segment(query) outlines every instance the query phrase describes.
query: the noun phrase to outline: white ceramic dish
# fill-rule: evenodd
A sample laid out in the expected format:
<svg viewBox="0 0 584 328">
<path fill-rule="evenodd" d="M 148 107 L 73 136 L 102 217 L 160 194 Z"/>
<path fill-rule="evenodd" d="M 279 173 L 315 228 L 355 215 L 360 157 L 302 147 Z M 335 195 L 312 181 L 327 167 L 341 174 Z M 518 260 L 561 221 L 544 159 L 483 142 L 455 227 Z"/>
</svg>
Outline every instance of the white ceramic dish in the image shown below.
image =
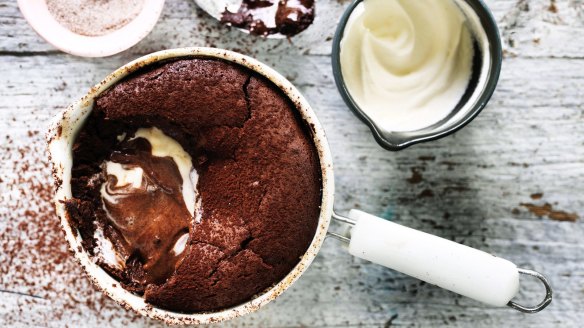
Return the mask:
<svg viewBox="0 0 584 328">
<path fill-rule="evenodd" d="M 398 151 L 418 143 L 432 141 L 454 133 L 469 123 L 484 109 L 495 90 L 499 77 L 503 58 L 501 40 L 496 21 L 486 4 L 481 0 L 456 0 L 455 2 L 465 16 L 475 43 L 475 54 L 474 73 L 469 83 L 467 93 L 447 117 L 434 124 L 422 129 L 410 131 L 391 131 L 384 128 L 382 123 L 374 120 L 360 107 L 352 96 L 344 80 L 340 62 L 341 45 L 347 24 L 354 10 L 360 7 L 365 0 L 355 0 L 350 4 L 341 18 L 333 41 L 332 58 L 333 73 L 337 87 L 343 99 L 351 111 L 370 128 L 376 141 L 387 150 Z"/>
<path fill-rule="evenodd" d="M 349 244 L 348 250 L 350 254 L 388 267 L 428 282 L 494 306 L 510 306 L 524 312 L 538 312 L 551 302 L 551 290 L 545 278 L 536 272 L 519 269 L 512 263 L 481 251 L 387 221 L 357 210 L 352 210 L 348 219 L 333 213 L 334 193 L 334 179 L 332 159 L 324 131 L 310 105 L 295 87 L 284 77 L 268 66 L 254 59 L 238 53 L 214 48 L 184 48 L 156 52 L 133 61 L 115 71 L 94 87 L 83 97 L 55 118 L 47 136 L 56 187 L 55 207 L 68 243 L 76 258 L 95 285 L 107 295 L 126 308 L 170 324 L 205 324 L 228 320 L 254 311 L 276 298 L 294 283 L 306 270 L 317 254 L 327 236 L 337 238 Z M 70 218 L 63 202 L 71 197 L 72 146 L 78 133 L 92 109 L 96 98 L 114 84 L 144 67 L 168 59 L 193 57 L 215 58 L 243 66 L 263 76 L 275 84 L 294 104 L 300 116 L 310 128 L 313 141 L 318 153 L 322 175 L 322 201 L 317 229 L 311 243 L 297 265 L 278 283 L 241 305 L 213 312 L 185 314 L 157 308 L 145 302 L 143 298 L 122 288 L 121 284 L 94 262 L 82 246 L 79 234 L 70 224 Z M 534 275 L 546 285 L 546 298 L 537 306 L 530 309 L 509 301 L 517 294 L 519 286 L 519 274 Z M 349 236 L 327 232 L 331 218 L 353 226 Z"/>
<path fill-rule="evenodd" d="M 49 11 L 45 0 L 18 0 L 18 5 L 24 17 L 35 31 L 48 42 L 60 50 L 70 54 L 85 57 L 104 57 L 113 55 L 123 51 L 131 47 L 137 43 L 150 33 L 157 21 L 163 9 L 164 0 L 149 0 L 145 1 L 143 9 L 134 19 L 124 26 L 108 34 L 100 36 L 87 36 L 74 33 L 59 23 L 52 15 Z"/>
</svg>

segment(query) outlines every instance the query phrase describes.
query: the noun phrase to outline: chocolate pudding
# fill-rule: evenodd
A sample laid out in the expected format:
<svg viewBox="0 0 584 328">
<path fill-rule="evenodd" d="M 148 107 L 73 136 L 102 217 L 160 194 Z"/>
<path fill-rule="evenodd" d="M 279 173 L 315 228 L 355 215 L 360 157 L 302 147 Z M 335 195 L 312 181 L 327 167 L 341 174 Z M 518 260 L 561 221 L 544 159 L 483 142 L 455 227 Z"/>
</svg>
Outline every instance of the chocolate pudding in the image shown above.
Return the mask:
<svg viewBox="0 0 584 328">
<path fill-rule="evenodd" d="M 301 32 L 311 25 L 314 19 L 314 0 L 243 0 L 237 12 L 231 12 L 227 9 L 222 13 L 221 22 L 237 27 L 246 29 L 252 34 L 266 36 L 272 34 L 281 34 L 289 37 L 297 34 Z"/>
<path fill-rule="evenodd" d="M 147 302 L 164 309 L 189 313 L 218 310 L 241 304 L 277 283 L 291 271 L 311 243 L 318 223 L 322 186 L 319 159 L 310 133 L 290 100 L 270 81 L 246 68 L 222 60 L 195 58 L 157 64 L 132 75 L 100 95 L 73 145 L 72 198 L 65 203 L 73 225 L 79 231 L 85 248 L 98 264 L 130 291 L 143 296 Z"/>
</svg>

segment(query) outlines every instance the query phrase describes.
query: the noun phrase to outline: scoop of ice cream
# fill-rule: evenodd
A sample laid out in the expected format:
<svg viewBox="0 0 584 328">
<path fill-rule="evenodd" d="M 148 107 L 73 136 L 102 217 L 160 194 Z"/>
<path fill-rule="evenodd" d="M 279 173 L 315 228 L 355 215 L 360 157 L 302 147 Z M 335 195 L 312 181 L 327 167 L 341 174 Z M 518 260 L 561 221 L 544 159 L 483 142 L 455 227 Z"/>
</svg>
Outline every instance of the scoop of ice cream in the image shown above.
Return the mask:
<svg viewBox="0 0 584 328">
<path fill-rule="evenodd" d="M 124 262 L 117 260 L 109 264 L 121 269 L 132 265 L 132 280 L 140 284 L 164 282 L 173 272 L 182 259 L 189 233 L 190 226 L 195 213 L 196 197 L 195 188 L 197 175 L 193 168 L 191 158 L 178 143 L 156 128 L 138 129 L 133 138 L 123 138 L 118 147 L 104 164 L 104 174 L 107 178 L 100 189 L 103 207 L 110 225 L 116 229 L 109 241 L 114 245 L 115 259 L 123 258 Z"/>
</svg>

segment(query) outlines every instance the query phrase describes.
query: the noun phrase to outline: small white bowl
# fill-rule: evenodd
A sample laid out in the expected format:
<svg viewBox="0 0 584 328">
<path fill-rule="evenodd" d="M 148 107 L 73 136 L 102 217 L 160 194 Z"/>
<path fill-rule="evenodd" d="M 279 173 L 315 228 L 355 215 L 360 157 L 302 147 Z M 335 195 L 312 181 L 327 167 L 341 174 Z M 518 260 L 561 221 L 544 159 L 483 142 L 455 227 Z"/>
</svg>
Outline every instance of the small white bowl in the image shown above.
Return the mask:
<svg viewBox="0 0 584 328">
<path fill-rule="evenodd" d="M 114 55 L 131 47 L 137 43 L 150 33 L 157 21 L 162 11 L 165 0 L 149 0 L 144 2 L 144 6 L 142 10 L 134 19 L 124 26 L 110 33 L 100 36 L 86 36 L 75 33 L 65 27 L 58 22 L 49 11 L 45 0 L 18 0 L 18 5 L 24 17 L 36 32 L 49 43 L 61 50 L 70 54 L 85 57 L 102 57 Z"/>
</svg>

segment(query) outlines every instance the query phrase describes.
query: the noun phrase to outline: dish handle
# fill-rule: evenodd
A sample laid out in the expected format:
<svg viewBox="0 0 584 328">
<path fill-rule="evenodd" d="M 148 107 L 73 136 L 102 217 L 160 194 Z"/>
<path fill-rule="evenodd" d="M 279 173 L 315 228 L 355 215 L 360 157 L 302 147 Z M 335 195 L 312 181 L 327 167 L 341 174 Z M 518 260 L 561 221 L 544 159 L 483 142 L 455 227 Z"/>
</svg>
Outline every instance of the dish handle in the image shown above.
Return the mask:
<svg viewBox="0 0 584 328">
<path fill-rule="evenodd" d="M 524 313 L 535 313 L 544 309 L 552 301 L 552 290 L 546 278 L 538 272 L 518 268 L 512 262 L 455 242 L 397 224 L 358 210 L 351 210 L 347 218 L 334 214 L 332 218 L 353 226 L 350 232 L 350 238 L 333 233 L 329 235 L 348 242 L 349 254 L 387 267 L 448 290 L 493 306 L 509 306 Z M 541 303 L 533 307 L 526 307 L 511 301 L 519 291 L 519 274 L 534 276 L 542 282 L 546 289 L 546 296 Z"/>
</svg>

